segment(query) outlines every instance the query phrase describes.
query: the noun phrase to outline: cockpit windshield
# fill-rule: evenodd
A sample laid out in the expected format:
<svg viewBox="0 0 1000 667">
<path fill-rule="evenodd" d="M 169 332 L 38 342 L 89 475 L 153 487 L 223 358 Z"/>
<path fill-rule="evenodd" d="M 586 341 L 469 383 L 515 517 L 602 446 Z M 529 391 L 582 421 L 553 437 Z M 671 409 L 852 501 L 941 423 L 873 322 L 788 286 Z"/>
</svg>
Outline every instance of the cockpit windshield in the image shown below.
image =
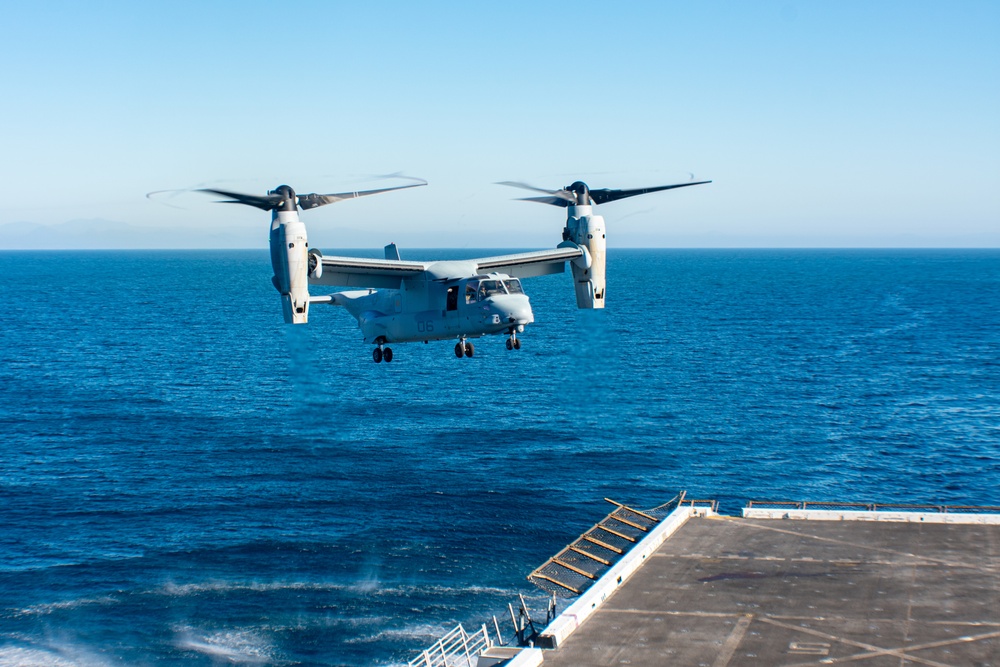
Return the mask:
<svg viewBox="0 0 1000 667">
<path fill-rule="evenodd" d="M 506 291 L 503 285 L 503 282 L 499 280 L 482 280 L 480 284 L 478 292 L 478 300 L 481 301 L 491 296 L 498 294 L 506 294 Z"/>
<path fill-rule="evenodd" d="M 512 278 L 503 281 L 506 287 L 509 294 L 524 294 L 520 281 L 516 278 Z"/>
</svg>

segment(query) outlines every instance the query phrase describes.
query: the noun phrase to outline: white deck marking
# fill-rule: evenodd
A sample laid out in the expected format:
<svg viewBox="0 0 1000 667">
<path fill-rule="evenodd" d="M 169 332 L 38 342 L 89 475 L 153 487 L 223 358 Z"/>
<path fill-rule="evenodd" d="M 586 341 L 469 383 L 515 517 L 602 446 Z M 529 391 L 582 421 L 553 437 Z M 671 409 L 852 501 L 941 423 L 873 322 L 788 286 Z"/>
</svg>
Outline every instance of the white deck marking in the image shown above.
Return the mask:
<svg viewBox="0 0 1000 667">
<path fill-rule="evenodd" d="M 927 665 L 931 667 L 954 667 L 956 666 L 921 658 L 908 653 L 913 647 L 908 647 L 904 649 L 885 649 L 874 645 L 852 640 L 809 628 L 782 623 L 768 617 L 758 617 L 761 622 L 769 624 L 786 629 L 838 642 L 852 647 L 864 649 L 867 653 L 857 654 L 843 658 L 824 658 L 819 663 L 815 662 L 803 663 L 789 667 L 804 667 L 808 665 L 825 664 L 833 664 L 861 659 L 859 656 L 870 657 L 882 655 L 889 655 L 913 662 Z"/>
<path fill-rule="evenodd" d="M 713 663 L 712 667 L 727 667 L 734 654 L 742 640 L 750 624 L 753 619 L 753 615 L 744 614 L 737 622 L 722 647 L 716 659 Z"/>
<path fill-rule="evenodd" d="M 745 523 L 739 523 L 735 519 L 732 524 L 744 528 L 772 531 L 809 539 L 873 551 L 901 556 L 914 559 L 919 565 L 919 561 L 952 567 L 968 568 L 993 573 L 999 572 L 997 568 L 986 565 L 951 561 L 943 559 L 917 555 L 912 553 L 836 539 L 817 536 L 802 532 L 755 524 Z"/>
</svg>

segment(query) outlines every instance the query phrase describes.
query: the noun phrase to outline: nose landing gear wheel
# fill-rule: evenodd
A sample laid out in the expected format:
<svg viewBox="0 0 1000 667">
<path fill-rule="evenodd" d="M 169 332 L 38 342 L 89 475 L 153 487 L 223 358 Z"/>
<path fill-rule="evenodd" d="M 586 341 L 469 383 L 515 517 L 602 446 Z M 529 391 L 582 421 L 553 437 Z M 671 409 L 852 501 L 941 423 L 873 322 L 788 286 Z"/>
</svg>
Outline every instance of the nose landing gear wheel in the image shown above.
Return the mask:
<svg viewBox="0 0 1000 667">
<path fill-rule="evenodd" d="M 515 338 L 513 341 L 513 345 L 514 349 L 518 350 L 522 347 L 521 346 L 520 340 Z"/>
<path fill-rule="evenodd" d="M 506 342 L 506 347 L 508 350 L 512 350 L 514 348 L 514 344 L 510 338 L 508 338 Z"/>
</svg>

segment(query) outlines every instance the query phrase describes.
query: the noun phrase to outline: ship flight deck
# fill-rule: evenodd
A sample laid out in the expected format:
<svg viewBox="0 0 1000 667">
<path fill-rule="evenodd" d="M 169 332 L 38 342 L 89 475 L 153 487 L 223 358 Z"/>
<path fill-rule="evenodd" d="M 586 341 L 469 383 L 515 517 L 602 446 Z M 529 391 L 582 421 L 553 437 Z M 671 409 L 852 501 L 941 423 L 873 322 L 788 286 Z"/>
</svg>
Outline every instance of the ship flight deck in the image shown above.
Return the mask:
<svg viewBox="0 0 1000 667">
<path fill-rule="evenodd" d="M 713 506 L 683 501 L 570 604 L 536 638 L 535 645 L 500 663 L 481 655 L 479 665 L 605 667 L 611 665 L 709 667 L 785 667 L 813 665 L 1000 667 L 1000 508 L 933 508 L 840 506 L 793 503 L 750 503 L 740 517 L 718 515 Z"/>
</svg>

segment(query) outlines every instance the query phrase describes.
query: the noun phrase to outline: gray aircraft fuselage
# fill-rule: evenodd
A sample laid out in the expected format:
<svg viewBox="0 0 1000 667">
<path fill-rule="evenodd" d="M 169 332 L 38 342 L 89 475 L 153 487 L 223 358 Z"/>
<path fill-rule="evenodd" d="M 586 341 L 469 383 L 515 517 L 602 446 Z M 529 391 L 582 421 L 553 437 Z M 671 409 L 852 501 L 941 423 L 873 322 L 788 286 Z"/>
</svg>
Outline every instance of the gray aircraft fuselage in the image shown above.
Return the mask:
<svg viewBox="0 0 1000 667">
<path fill-rule="evenodd" d="M 386 343 L 454 339 L 524 331 L 524 326 L 534 321 L 528 296 L 524 294 L 518 279 L 499 272 L 456 279 L 435 278 L 434 264 L 423 276 L 403 279 L 400 289 L 373 289 L 344 291 L 333 294 L 331 304 L 344 307 L 356 319 L 367 343 Z"/>
</svg>

